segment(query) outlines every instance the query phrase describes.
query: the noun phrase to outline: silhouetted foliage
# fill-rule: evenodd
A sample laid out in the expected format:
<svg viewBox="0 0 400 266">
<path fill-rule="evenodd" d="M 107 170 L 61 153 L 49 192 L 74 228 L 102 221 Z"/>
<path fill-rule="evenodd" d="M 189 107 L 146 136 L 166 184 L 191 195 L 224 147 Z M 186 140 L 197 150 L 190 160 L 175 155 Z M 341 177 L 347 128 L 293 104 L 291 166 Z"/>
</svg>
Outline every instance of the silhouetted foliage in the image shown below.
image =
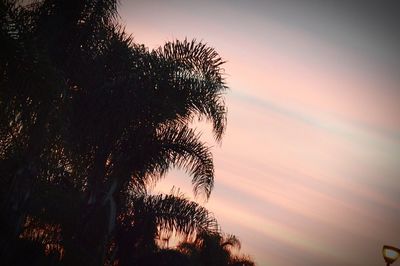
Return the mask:
<svg viewBox="0 0 400 266">
<path fill-rule="evenodd" d="M 209 197 L 213 187 L 214 169 L 212 154 L 196 130 L 190 127 L 193 121 L 204 119 L 212 124 L 215 140 L 220 141 L 226 127 L 226 109 L 223 95 L 226 89 L 221 66 L 224 62 L 213 48 L 195 40 L 174 41 L 152 51 L 135 43 L 118 22 L 117 0 L 56 0 L 30 1 L 0 0 L 0 7 L 0 151 L 0 235 L 0 252 L 3 265 L 140 265 L 192 265 L 194 256 L 179 249 L 162 249 L 156 242 L 164 236 L 178 235 L 196 244 L 200 235 L 220 236 L 218 225 L 210 212 L 179 194 L 163 195 L 149 195 L 147 189 L 150 184 L 154 184 L 173 167 L 181 168 L 191 176 L 194 192 Z M 235 261 L 229 254 L 227 262 Z"/>
<path fill-rule="evenodd" d="M 217 232 L 203 231 L 197 234 L 196 240 L 189 242 L 183 242 L 178 246 L 178 250 L 187 255 L 193 265 L 207 265 L 211 266 L 226 265 L 232 265 L 253 266 L 254 264 L 249 257 L 233 255 L 232 251 L 236 249 L 239 250 L 241 246 L 240 241 L 233 235 L 223 235 Z"/>
</svg>

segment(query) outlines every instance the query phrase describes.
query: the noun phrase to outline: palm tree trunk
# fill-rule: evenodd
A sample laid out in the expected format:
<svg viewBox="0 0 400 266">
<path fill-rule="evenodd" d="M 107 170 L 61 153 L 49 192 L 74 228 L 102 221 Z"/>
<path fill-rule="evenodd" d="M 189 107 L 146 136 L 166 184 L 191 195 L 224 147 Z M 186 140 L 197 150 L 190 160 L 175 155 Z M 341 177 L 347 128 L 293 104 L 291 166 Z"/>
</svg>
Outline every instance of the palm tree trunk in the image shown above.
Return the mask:
<svg viewBox="0 0 400 266">
<path fill-rule="evenodd" d="M 108 154 L 104 149 L 99 149 L 96 153 L 94 159 L 94 164 L 92 172 L 88 178 L 88 199 L 83 208 L 79 223 L 80 227 L 77 231 L 77 235 L 75 237 L 78 248 L 83 255 L 79 263 L 92 266 L 99 266 L 103 265 L 105 256 L 106 248 L 108 245 L 108 223 L 107 208 L 110 206 L 105 206 L 103 197 L 104 197 L 104 182 L 106 174 L 105 167 Z"/>
</svg>

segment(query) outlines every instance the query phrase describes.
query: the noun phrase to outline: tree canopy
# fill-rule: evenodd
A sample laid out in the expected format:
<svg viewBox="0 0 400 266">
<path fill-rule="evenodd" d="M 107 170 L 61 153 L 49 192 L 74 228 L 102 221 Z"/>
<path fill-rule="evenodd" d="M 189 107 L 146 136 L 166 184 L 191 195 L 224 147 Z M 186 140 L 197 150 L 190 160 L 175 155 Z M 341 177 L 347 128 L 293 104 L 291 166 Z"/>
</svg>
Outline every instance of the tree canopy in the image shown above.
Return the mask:
<svg viewBox="0 0 400 266">
<path fill-rule="evenodd" d="M 214 183 L 214 165 L 210 148 L 201 139 L 200 132 L 191 126 L 193 121 L 204 120 L 211 123 L 215 141 L 220 142 L 225 132 L 227 111 L 223 98 L 227 88 L 224 78 L 223 60 L 213 48 L 195 40 L 173 41 L 151 51 L 143 45 L 136 44 L 118 21 L 117 0 L 46 0 L 29 2 L 10 0 L 1 0 L 0 5 L 0 76 L 0 197 L 1 209 L 0 218 L 2 239 L 0 243 L 1 260 L 7 264 L 22 265 L 27 262 L 39 265 L 148 265 L 153 259 L 171 258 L 171 264 L 176 259 L 192 263 L 194 257 L 182 249 L 162 249 L 156 241 L 164 234 L 178 234 L 191 243 L 204 235 L 220 236 L 220 229 L 213 215 L 203 207 L 179 194 L 163 195 L 148 195 L 148 186 L 158 181 L 173 167 L 183 169 L 191 177 L 194 193 L 209 197 Z M 21 252 L 28 256 L 20 257 Z"/>
</svg>

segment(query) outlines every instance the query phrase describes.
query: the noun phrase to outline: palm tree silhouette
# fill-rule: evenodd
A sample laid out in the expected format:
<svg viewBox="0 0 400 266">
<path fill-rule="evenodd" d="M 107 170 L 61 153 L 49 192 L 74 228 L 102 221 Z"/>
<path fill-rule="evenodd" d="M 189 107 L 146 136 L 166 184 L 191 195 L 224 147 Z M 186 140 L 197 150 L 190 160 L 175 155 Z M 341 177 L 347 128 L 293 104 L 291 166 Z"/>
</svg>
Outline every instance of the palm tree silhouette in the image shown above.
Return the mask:
<svg viewBox="0 0 400 266">
<path fill-rule="evenodd" d="M 251 259 L 244 256 L 241 257 L 233 255 L 232 252 L 235 249 L 240 249 L 241 245 L 239 240 L 233 235 L 224 235 L 218 232 L 204 231 L 197 235 L 195 241 L 191 242 L 184 242 L 179 245 L 178 248 L 182 253 L 187 254 L 196 265 L 241 265 L 243 266 L 248 265 L 250 266 L 255 264 L 250 260 Z"/>
<path fill-rule="evenodd" d="M 217 232 L 218 228 L 216 220 L 207 210 L 196 203 L 188 200 L 181 195 L 177 194 L 169 195 L 141 195 L 131 197 L 131 210 L 125 212 L 123 217 L 119 217 L 118 227 L 115 240 L 118 250 L 116 253 L 116 259 L 118 259 L 121 265 L 141 264 L 141 261 L 146 260 L 159 252 L 160 249 L 156 242 L 157 239 L 162 240 L 163 236 L 169 237 L 174 232 L 178 235 L 187 239 L 193 238 L 197 233 L 202 231 Z"/>
<path fill-rule="evenodd" d="M 132 208 L 129 195 L 143 194 L 147 186 L 163 177 L 171 167 L 181 168 L 191 174 L 194 191 L 209 197 L 213 187 L 214 173 L 212 154 L 190 123 L 196 119 L 204 119 L 212 123 L 215 140 L 220 142 L 226 126 L 226 109 L 223 96 L 226 89 L 221 66 L 224 62 L 213 48 L 194 40 L 174 41 L 152 51 L 134 43 L 132 37 L 126 34 L 117 21 L 117 1 L 78 1 L 46 0 L 23 6 L 14 1 L 1 1 L 1 42 L 4 46 L 0 53 L 1 92 L 0 97 L 0 130 L 1 226 L 4 237 L 0 245 L 2 257 L 13 253 L 13 244 L 23 233 L 28 239 L 39 230 L 61 226 L 61 235 L 65 250 L 76 250 L 77 257 L 90 258 L 87 264 L 102 265 L 119 229 L 116 225 L 129 217 L 125 213 Z M 174 208 L 170 207 L 171 215 L 169 222 L 165 224 L 154 215 L 148 242 L 154 238 L 154 224 L 191 235 L 194 222 L 174 217 Z M 143 208 L 152 202 L 161 210 L 164 205 L 146 196 L 142 201 Z M 158 198 L 159 202 L 166 202 L 169 198 Z M 60 205 L 69 210 L 62 214 Z M 39 237 L 37 241 L 43 244 L 47 241 Z M 181 199 L 177 198 L 175 204 L 183 204 Z"/>
</svg>

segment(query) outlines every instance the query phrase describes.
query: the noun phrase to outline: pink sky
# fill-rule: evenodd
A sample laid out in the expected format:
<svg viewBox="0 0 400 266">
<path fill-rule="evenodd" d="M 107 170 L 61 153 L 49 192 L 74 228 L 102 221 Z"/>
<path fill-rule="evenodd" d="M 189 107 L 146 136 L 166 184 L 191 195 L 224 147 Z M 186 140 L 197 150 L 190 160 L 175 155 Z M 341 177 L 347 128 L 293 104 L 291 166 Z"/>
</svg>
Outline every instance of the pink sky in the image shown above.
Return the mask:
<svg viewBox="0 0 400 266">
<path fill-rule="evenodd" d="M 369 26 L 364 17 L 352 17 L 354 10 L 337 7 L 335 16 L 318 5 L 302 6 L 274 1 L 261 3 L 255 1 L 243 3 L 231 1 L 212 2 L 192 1 L 122 1 L 120 11 L 128 32 L 132 33 L 136 40 L 152 49 L 172 39 L 194 38 L 204 41 L 215 48 L 228 62 L 225 67 L 230 90 L 226 96 L 228 108 L 228 126 L 222 145 L 215 144 L 206 132 L 203 136 L 213 148 L 216 170 L 215 188 L 209 201 L 203 204 L 216 215 L 224 231 L 235 234 L 241 239 L 243 252 L 250 254 L 259 265 L 382 265 L 381 248 L 384 243 L 400 247 L 400 169 L 400 105 L 399 76 L 392 70 L 393 58 L 386 54 L 391 52 L 378 37 L 384 38 L 363 29 Z M 174 185 L 191 197 L 190 177 L 175 169 L 154 190 L 167 191 Z M 200 124 L 201 129 L 209 132 L 209 127 Z"/>
</svg>

